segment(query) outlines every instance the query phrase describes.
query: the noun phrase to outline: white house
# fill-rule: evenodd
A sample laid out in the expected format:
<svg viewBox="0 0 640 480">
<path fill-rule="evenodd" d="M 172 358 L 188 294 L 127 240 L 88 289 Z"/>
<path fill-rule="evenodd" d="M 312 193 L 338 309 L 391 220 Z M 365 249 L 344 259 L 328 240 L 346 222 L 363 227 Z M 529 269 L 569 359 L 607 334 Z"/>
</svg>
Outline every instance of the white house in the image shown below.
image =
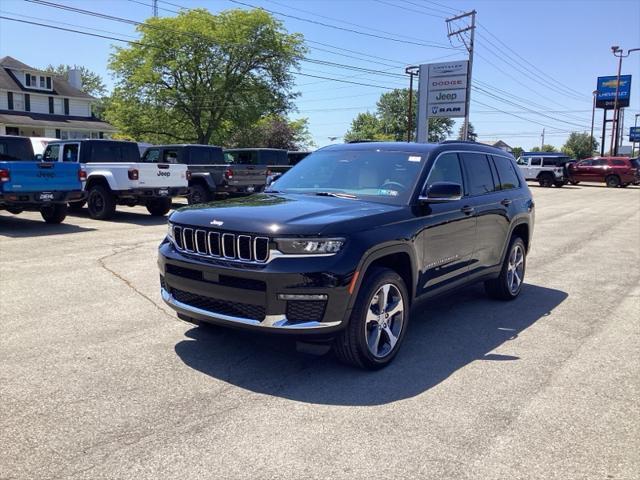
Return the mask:
<svg viewBox="0 0 640 480">
<path fill-rule="evenodd" d="M 97 99 L 81 91 L 80 71 L 76 70 L 69 71 L 69 81 L 46 72 L 39 71 L 9 56 L 0 58 L 0 135 L 20 135 L 32 137 L 46 137 L 66 139 L 83 138 L 108 138 L 116 130 L 113 126 L 94 117 L 91 111 L 91 104 Z"/>
</svg>

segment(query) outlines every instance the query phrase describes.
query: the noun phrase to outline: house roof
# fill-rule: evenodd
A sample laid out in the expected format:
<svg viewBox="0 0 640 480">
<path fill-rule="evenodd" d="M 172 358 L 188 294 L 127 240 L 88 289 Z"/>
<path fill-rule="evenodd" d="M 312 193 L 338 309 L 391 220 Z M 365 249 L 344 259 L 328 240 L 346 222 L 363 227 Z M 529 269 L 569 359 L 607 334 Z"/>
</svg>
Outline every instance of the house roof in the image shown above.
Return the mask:
<svg viewBox="0 0 640 480">
<path fill-rule="evenodd" d="M 18 90 L 28 92 L 40 92 L 49 95 L 54 95 L 78 98 L 93 99 L 96 98 L 74 87 L 64 78 L 50 73 L 41 71 L 23 63 L 10 56 L 0 57 L 0 89 L 13 90 Z M 43 90 L 36 88 L 26 88 L 16 79 L 11 70 L 27 70 L 48 75 L 53 78 L 53 91 Z"/>
<path fill-rule="evenodd" d="M 493 141 L 495 140 L 490 140 L 488 141 L 480 141 L 479 143 L 496 147 L 500 147 L 513 148 L 505 142 L 501 140 Z"/>
<path fill-rule="evenodd" d="M 0 123 L 23 126 L 43 127 L 73 129 L 87 129 L 112 132 L 117 129 L 109 124 L 100 120 L 90 117 L 65 116 L 59 115 L 44 114 L 29 112 L 18 112 L 6 110 L 0 110 Z"/>
</svg>

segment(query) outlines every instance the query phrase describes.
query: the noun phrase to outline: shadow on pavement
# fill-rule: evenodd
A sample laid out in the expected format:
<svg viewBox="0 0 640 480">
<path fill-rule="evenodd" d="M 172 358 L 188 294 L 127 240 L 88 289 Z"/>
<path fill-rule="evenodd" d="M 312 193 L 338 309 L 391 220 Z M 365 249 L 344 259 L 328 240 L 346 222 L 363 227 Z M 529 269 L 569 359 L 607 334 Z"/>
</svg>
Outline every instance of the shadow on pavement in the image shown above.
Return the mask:
<svg viewBox="0 0 640 480">
<path fill-rule="evenodd" d="M 189 338 L 178 343 L 174 349 L 185 364 L 205 374 L 247 390 L 303 402 L 336 405 L 379 405 L 415 396 L 437 385 L 461 368 L 475 361 L 519 361 L 518 352 L 509 347 L 509 341 L 531 325 L 547 315 L 567 298 L 566 292 L 533 285 L 525 285 L 520 297 L 512 302 L 489 301 L 479 285 L 416 307 L 401 351 L 389 367 L 375 372 L 366 372 L 340 364 L 330 355 L 311 357 L 295 352 L 293 341 L 287 338 L 258 335 L 221 328 L 197 327 L 186 332 Z M 502 345 L 509 354 L 490 353 Z"/>
<path fill-rule="evenodd" d="M 48 224 L 43 220 L 33 220 L 8 213 L 0 216 L 0 236 L 16 238 L 20 238 L 44 236 L 87 232 L 95 230 L 94 228 L 87 228 L 66 223 L 56 224 Z"/>
<path fill-rule="evenodd" d="M 160 217 L 151 215 L 145 211 L 140 213 L 126 210 L 132 208 L 125 206 L 118 206 L 114 215 L 110 220 L 104 220 L 104 222 L 123 223 L 127 223 L 144 226 L 165 225 L 171 212 L 169 214 Z M 67 216 L 82 218 L 97 222 L 103 222 L 103 220 L 92 220 L 87 209 L 84 208 L 80 211 L 69 211 Z"/>
</svg>

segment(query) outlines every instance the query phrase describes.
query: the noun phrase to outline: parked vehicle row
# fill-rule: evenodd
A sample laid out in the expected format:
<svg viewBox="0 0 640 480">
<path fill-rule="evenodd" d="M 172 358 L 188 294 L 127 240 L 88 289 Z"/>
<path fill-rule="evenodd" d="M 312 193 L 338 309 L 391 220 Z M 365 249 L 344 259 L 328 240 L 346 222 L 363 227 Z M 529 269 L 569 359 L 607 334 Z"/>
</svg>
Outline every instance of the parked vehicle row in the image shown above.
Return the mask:
<svg viewBox="0 0 640 480">
<path fill-rule="evenodd" d="M 581 182 L 593 182 L 604 183 L 609 187 L 626 187 L 632 184 L 635 185 L 640 185 L 640 161 L 638 158 L 632 159 L 625 157 L 599 157 L 586 159 L 574 163 L 569 166 L 569 181 L 575 185 Z"/>
<path fill-rule="evenodd" d="M 19 214 L 24 211 L 39 211 L 46 223 L 60 223 L 66 218 L 68 202 L 84 200 L 83 184 L 86 179 L 86 172 L 77 164 L 65 164 L 57 162 L 42 162 L 34 160 L 34 153 L 31 141 L 28 137 L 8 136 L 0 136 L 0 210 L 6 210 L 14 214 Z"/>
</svg>

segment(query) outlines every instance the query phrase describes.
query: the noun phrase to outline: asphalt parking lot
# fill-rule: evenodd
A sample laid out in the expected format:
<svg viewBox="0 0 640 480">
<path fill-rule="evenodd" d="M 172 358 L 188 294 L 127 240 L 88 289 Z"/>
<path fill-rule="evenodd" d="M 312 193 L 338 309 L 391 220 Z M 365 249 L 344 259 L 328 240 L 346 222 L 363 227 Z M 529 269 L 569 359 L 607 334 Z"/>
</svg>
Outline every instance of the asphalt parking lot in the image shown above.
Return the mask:
<svg viewBox="0 0 640 480">
<path fill-rule="evenodd" d="M 424 478 L 447 479 L 638 479 L 640 458 L 640 188 L 615 189 L 583 185 L 558 189 L 532 187 L 537 205 L 536 226 L 524 290 L 518 300 L 507 304 L 488 300 L 478 286 L 416 309 L 406 342 L 393 365 L 380 372 L 365 372 L 342 366 L 330 355 L 315 357 L 296 353 L 292 343 L 230 331 L 200 328 L 180 321 L 160 300 L 155 250 L 166 229 L 164 219 L 151 218 L 143 207 L 121 207 L 113 222 L 97 222 L 84 215 L 70 215 L 62 226 L 46 225 L 35 212 L 16 216 L 0 211 L 0 479 L 106 479 L 213 478 L 236 479 Z"/>
</svg>

